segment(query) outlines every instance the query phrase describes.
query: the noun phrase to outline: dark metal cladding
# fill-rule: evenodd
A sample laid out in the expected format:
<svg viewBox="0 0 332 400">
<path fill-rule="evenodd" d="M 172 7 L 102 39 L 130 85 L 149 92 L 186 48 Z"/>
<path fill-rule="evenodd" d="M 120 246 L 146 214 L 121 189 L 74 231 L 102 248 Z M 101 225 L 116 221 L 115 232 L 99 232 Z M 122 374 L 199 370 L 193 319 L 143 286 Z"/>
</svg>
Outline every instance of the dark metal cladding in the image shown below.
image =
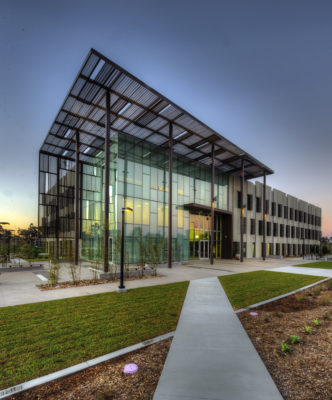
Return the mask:
<svg viewBox="0 0 332 400">
<path fill-rule="evenodd" d="M 168 187 L 169 185 L 168 192 L 168 212 L 169 210 L 168 219 L 168 268 L 172 268 L 172 181 L 173 159 L 173 128 L 172 123 L 169 123 L 169 166 Z"/>
<path fill-rule="evenodd" d="M 106 114 L 106 120 L 105 143 L 105 172 L 104 195 L 105 202 L 104 207 L 104 268 L 104 272 L 108 272 L 109 268 L 109 199 L 110 201 L 109 193 L 109 189 L 110 173 L 109 169 L 110 161 L 110 134 L 111 126 L 110 113 L 108 112 Z M 108 90 L 106 93 L 106 110 L 109 111 L 110 110 L 111 96 L 110 92 Z"/>
<path fill-rule="evenodd" d="M 210 231 L 210 264 L 213 265 L 214 261 L 214 256 L 213 252 L 214 246 L 214 219 L 215 201 L 214 194 L 215 174 L 215 170 L 214 159 L 215 155 L 214 146 L 214 142 L 211 147 L 211 219 L 210 224 L 211 222 Z"/>
<path fill-rule="evenodd" d="M 80 135 L 78 131 L 76 131 L 75 140 L 76 138 L 76 149 L 75 172 L 75 205 L 74 209 L 75 215 L 75 220 L 74 243 L 74 264 L 78 266 L 79 260 L 79 238 L 80 234 L 79 213 L 79 199 L 80 189 L 79 185 L 80 181 L 80 155 L 79 151 L 80 147 Z"/>
<path fill-rule="evenodd" d="M 240 261 L 243 262 L 244 253 L 243 251 L 244 243 L 243 239 L 244 231 L 244 186 L 245 172 L 244 161 L 242 158 L 241 165 L 241 193 L 240 191 L 241 197 L 241 204 L 240 229 Z"/>
</svg>

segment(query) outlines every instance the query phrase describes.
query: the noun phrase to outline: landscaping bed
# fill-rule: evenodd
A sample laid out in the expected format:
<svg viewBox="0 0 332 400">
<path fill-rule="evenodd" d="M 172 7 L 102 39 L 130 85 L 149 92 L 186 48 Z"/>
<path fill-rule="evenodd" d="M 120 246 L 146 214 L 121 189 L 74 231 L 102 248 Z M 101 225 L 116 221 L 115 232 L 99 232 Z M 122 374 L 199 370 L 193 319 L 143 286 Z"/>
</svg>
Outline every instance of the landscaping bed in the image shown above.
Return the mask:
<svg viewBox="0 0 332 400">
<path fill-rule="evenodd" d="M 9 400 L 35 400 L 39 399 L 58 400 L 114 400 L 118 399 L 131 400 L 151 400 L 153 396 L 160 377 L 167 354 L 171 343 L 171 338 L 113 360 L 103 363 L 67 377 L 59 379 L 14 396 L 10 397 Z M 123 367 L 129 363 L 135 363 L 138 367 L 138 373 L 130 375 L 123 373 Z"/>
<path fill-rule="evenodd" d="M 243 325 L 285 400 L 331 400 L 332 390 L 332 280 L 315 286 L 306 290 L 248 311 L 237 314 Z M 258 315 L 252 315 L 252 313 L 257 311 Z"/>
<path fill-rule="evenodd" d="M 51 285 L 47 283 L 45 284 L 39 284 L 35 286 L 42 291 L 53 290 L 67 288 L 80 287 L 85 286 L 105 284 L 114 283 L 119 282 L 119 279 L 110 280 L 100 279 L 92 279 L 88 280 L 80 280 L 76 282 L 70 281 L 60 282 L 55 285 Z M 159 278 L 165 276 L 160 274 L 150 275 L 136 276 L 126 277 L 124 281 L 138 280 L 155 278 Z"/>
</svg>

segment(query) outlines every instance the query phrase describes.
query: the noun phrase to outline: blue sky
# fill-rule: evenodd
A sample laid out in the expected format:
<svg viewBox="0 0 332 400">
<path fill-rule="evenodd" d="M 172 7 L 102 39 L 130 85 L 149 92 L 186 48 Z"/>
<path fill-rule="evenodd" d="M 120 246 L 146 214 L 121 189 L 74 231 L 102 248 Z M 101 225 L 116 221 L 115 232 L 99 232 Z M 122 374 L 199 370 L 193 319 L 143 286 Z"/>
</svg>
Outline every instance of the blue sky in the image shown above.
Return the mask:
<svg viewBox="0 0 332 400">
<path fill-rule="evenodd" d="M 64 1 L 30 1 L 2 0 L 0 4 L 0 122 L 1 145 L 0 150 L 0 219 L 10 220 L 14 227 L 27 225 L 30 221 L 37 222 L 37 184 L 38 150 L 67 92 L 90 48 L 95 48 L 275 170 L 275 174 L 267 179 L 269 185 L 323 207 L 323 232 L 332 236 L 332 213 L 330 205 L 332 196 L 331 174 L 332 122 L 332 3 L 328 1 L 167 1 Z"/>
</svg>

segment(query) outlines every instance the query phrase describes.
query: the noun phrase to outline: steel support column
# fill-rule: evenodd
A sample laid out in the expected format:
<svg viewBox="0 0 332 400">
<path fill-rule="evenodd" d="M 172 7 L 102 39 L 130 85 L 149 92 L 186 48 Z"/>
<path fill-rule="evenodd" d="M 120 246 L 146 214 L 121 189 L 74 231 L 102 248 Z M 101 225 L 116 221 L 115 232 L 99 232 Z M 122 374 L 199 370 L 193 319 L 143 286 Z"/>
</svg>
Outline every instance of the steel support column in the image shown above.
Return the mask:
<svg viewBox="0 0 332 400">
<path fill-rule="evenodd" d="M 172 169 L 173 165 L 172 161 L 173 149 L 173 126 L 171 122 L 169 125 L 169 139 L 168 143 L 169 151 L 169 158 L 168 191 L 168 268 L 172 268 Z"/>
<path fill-rule="evenodd" d="M 215 201 L 214 190 L 215 174 L 214 153 L 214 143 L 212 144 L 211 155 L 211 209 L 210 240 L 210 264 L 213 265 L 214 261 L 214 256 L 213 252 L 214 244 L 214 215 Z"/>
<path fill-rule="evenodd" d="M 79 258 L 79 230 L 80 226 L 79 221 L 79 203 L 80 183 L 79 185 L 80 179 L 80 167 L 79 162 L 80 142 L 80 138 L 79 131 L 76 131 L 76 147 L 75 170 L 75 191 L 74 195 L 75 199 L 74 208 L 75 215 L 74 234 L 74 264 L 78 266 Z"/>
<path fill-rule="evenodd" d="M 243 251 L 244 243 L 243 239 L 244 231 L 244 161 L 242 158 L 241 163 L 241 193 L 240 191 L 241 197 L 241 207 L 240 226 L 240 261 L 243 262 L 243 258 L 244 256 Z"/>
<path fill-rule="evenodd" d="M 110 114 L 110 91 L 107 90 L 105 94 L 106 104 L 106 118 L 105 141 L 105 162 L 104 167 L 105 171 L 104 194 L 104 272 L 108 272 L 109 268 L 109 197 L 110 163 L 110 129 L 111 125 Z"/>
<path fill-rule="evenodd" d="M 54 255 L 57 260 L 59 260 L 60 254 L 59 250 L 59 246 L 60 240 L 59 241 L 60 221 L 59 205 L 60 199 L 60 187 L 59 183 L 60 179 L 60 159 L 61 158 L 57 157 L 57 194 L 56 207 L 55 224 L 56 244 L 55 249 L 55 253 Z"/>
<path fill-rule="evenodd" d="M 264 171 L 263 184 L 263 232 L 262 255 L 264 261 L 266 258 L 266 216 L 267 212 L 266 205 L 266 171 Z"/>
</svg>

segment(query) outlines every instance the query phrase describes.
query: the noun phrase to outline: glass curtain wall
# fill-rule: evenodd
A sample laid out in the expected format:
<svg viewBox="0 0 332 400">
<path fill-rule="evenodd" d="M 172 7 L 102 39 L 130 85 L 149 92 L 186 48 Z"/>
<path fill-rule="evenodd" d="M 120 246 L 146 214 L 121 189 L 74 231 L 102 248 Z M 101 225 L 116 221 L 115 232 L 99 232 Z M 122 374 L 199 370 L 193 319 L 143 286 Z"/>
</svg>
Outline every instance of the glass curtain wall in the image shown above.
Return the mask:
<svg viewBox="0 0 332 400">
<path fill-rule="evenodd" d="M 111 261 L 118 263 L 120 256 L 121 210 L 123 206 L 132 208 L 134 212 L 125 214 L 126 257 L 129 262 L 134 263 L 140 262 L 140 241 L 163 241 L 162 259 L 167 261 L 168 237 L 168 151 L 149 143 L 121 134 L 114 134 L 111 140 L 110 155 L 110 184 L 109 188 L 110 200 L 110 240 L 109 245 Z M 67 239 L 74 240 L 74 204 L 75 162 L 40 153 L 40 166 L 39 223 L 43 231 L 43 236 L 51 242 Z M 173 155 L 172 243 L 173 261 L 187 260 L 190 256 L 190 212 L 184 208 L 185 204 L 193 203 L 210 206 L 210 195 L 211 169 L 207 166 L 192 162 L 184 158 Z M 85 259 L 102 261 L 104 242 L 103 236 L 104 228 L 104 152 L 102 148 L 88 163 L 80 163 L 80 210 L 81 256 Z M 228 210 L 228 177 L 216 171 L 215 182 L 216 208 Z M 218 226 L 217 231 L 221 231 L 220 221 L 216 218 Z"/>
<path fill-rule="evenodd" d="M 153 239 L 162 238 L 164 242 L 162 258 L 167 260 L 168 236 L 168 152 L 151 144 L 123 135 L 118 135 L 117 184 L 117 232 L 120 233 L 121 211 L 122 206 L 133 208 L 133 213 L 126 213 L 126 233 L 126 249 L 129 255 L 130 262 L 140 262 L 139 244 L 142 239 L 146 241 L 149 237 Z M 172 251 L 173 261 L 189 260 L 190 224 L 190 212 L 184 208 L 185 204 L 194 203 L 209 206 L 211 202 L 211 171 L 209 167 L 191 162 L 184 158 L 173 155 L 172 241 Z M 228 177 L 221 174 L 216 174 L 215 183 L 215 194 L 217 198 L 216 208 L 228 209 Z"/>
<path fill-rule="evenodd" d="M 102 262 L 104 255 L 104 189 L 105 177 L 104 150 L 100 150 L 92 160 L 90 165 L 84 164 L 82 171 L 82 190 L 81 194 L 82 216 L 82 250 L 81 254 L 84 259 Z M 117 239 L 116 212 L 116 181 L 117 159 L 118 148 L 117 135 L 112 137 L 110 148 L 110 177 L 109 194 L 110 198 L 109 213 L 109 230 L 110 228 L 109 257 L 110 261 L 114 261 L 114 254 L 116 247 L 113 238 Z"/>
</svg>

